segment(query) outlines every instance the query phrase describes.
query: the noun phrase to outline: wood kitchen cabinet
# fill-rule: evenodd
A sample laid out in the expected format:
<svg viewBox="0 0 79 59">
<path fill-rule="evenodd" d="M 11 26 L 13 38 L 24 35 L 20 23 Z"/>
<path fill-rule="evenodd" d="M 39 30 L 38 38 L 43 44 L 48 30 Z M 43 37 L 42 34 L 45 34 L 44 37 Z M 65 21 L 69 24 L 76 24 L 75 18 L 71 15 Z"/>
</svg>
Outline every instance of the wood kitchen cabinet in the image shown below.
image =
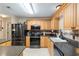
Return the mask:
<svg viewBox="0 0 79 59">
<path fill-rule="evenodd" d="M 69 4 L 69 6 L 65 9 L 64 14 L 64 28 L 67 29 L 72 29 L 73 27 L 78 30 L 79 30 L 79 4 L 77 3 L 73 3 L 75 4 Z"/>
<path fill-rule="evenodd" d="M 79 4 L 75 4 L 77 5 L 77 22 L 76 25 L 77 23 L 76 29 L 78 29 L 79 31 Z"/>
<path fill-rule="evenodd" d="M 59 19 L 57 18 L 52 18 L 51 23 L 51 29 L 54 30 L 58 30 L 59 28 Z"/>
<path fill-rule="evenodd" d="M 48 37 L 45 36 L 41 36 L 40 47 L 43 48 L 47 48 L 48 42 Z"/>
<path fill-rule="evenodd" d="M 54 29 L 60 29 L 59 26 L 61 22 L 59 24 L 59 22 L 61 19 L 61 14 L 63 17 L 63 29 L 69 30 L 75 28 L 77 28 L 78 30 L 79 26 L 79 22 L 78 17 L 79 19 L 78 15 L 79 13 L 79 9 L 78 11 L 79 7 L 78 7 L 79 3 L 78 5 L 74 3 L 68 3 L 70 4 L 65 4 L 60 7 L 59 10 L 57 10 L 55 14 L 52 18 L 51 23 L 51 28 Z M 57 16 L 59 19 L 60 20 L 57 20 Z M 77 5 L 77 6 L 76 7 L 76 5 Z"/>
<path fill-rule="evenodd" d="M 43 48 L 44 48 L 44 47 L 45 43 L 44 45 L 45 37 L 41 37 L 40 43 L 40 47 Z"/>
<path fill-rule="evenodd" d="M 49 38 L 45 36 L 41 36 L 40 39 L 40 47 L 43 48 L 47 48 L 49 43 L 47 42 L 49 42 Z M 30 48 L 30 36 L 26 36 L 26 48 Z"/>
<path fill-rule="evenodd" d="M 26 48 L 30 48 L 30 36 L 26 36 Z"/>
<path fill-rule="evenodd" d="M 27 29 L 30 30 L 31 30 L 31 25 L 39 25 L 41 30 L 50 30 L 51 28 L 51 24 L 50 26 L 51 21 L 50 20 L 40 19 L 30 19 L 32 20 L 28 20 L 26 21 L 27 25 Z"/>
<path fill-rule="evenodd" d="M 75 15 L 76 17 L 75 10 L 76 12 L 75 8 L 75 4 L 70 4 L 67 6 L 66 7 L 63 12 L 64 12 L 64 16 L 63 14 L 64 18 L 64 29 L 73 29 L 71 28 L 76 27 L 76 20 Z"/>
<path fill-rule="evenodd" d="M 49 54 L 51 55 L 55 55 L 53 54 L 54 50 L 54 45 L 52 41 L 51 43 L 51 39 L 50 41 L 49 37 L 43 36 L 41 38 L 41 48 L 48 48 Z"/>
</svg>

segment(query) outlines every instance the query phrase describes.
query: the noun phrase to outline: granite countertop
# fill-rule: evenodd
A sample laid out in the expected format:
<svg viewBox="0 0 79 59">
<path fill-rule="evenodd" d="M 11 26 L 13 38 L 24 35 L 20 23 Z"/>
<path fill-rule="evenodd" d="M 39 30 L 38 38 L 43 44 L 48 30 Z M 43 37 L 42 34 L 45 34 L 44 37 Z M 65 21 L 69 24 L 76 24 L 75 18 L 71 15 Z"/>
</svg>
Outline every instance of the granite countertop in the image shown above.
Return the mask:
<svg viewBox="0 0 79 59">
<path fill-rule="evenodd" d="M 67 42 L 67 41 L 62 39 L 58 37 L 49 37 L 51 41 L 52 40 L 54 42 Z"/>
<path fill-rule="evenodd" d="M 25 46 L 0 46 L 0 56 L 19 56 L 25 48 Z"/>
<path fill-rule="evenodd" d="M 76 40 L 78 39 L 72 39 L 65 37 L 64 38 L 66 41 L 67 39 L 67 42 L 76 48 L 79 48 L 79 41 Z"/>
</svg>

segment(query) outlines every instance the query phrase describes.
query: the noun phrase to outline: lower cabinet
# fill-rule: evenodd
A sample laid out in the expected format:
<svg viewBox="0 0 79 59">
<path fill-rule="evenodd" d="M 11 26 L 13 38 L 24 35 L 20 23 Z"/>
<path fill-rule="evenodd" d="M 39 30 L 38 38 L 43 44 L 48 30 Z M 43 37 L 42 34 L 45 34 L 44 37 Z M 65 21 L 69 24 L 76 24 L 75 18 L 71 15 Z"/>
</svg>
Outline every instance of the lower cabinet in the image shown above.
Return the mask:
<svg viewBox="0 0 79 59">
<path fill-rule="evenodd" d="M 43 48 L 47 48 L 48 46 L 48 37 L 42 36 L 41 35 L 40 42 L 40 47 Z M 26 48 L 30 48 L 30 36 L 26 36 Z"/>
<path fill-rule="evenodd" d="M 45 43 L 44 45 L 45 37 L 41 37 L 40 43 L 40 47 L 43 48 L 44 48 L 44 47 Z"/>
<path fill-rule="evenodd" d="M 47 48 L 48 46 L 47 47 L 48 43 L 48 37 L 42 36 L 41 35 L 41 39 L 40 44 L 41 48 Z"/>
<path fill-rule="evenodd" d="M 40 47 L 43 48 L 47 47 L 47 44 L 46 46 L 47 42 L 47 38 L 43 36 L 41 36 L 40 41 Z M 30 36 L 26 36 L 26 48 L 30 48 Z"/>
<path fill-rule="evenodd" d="M 30 48 L 30 36 L 26 36 L 26 48 Z"/>
</svg>

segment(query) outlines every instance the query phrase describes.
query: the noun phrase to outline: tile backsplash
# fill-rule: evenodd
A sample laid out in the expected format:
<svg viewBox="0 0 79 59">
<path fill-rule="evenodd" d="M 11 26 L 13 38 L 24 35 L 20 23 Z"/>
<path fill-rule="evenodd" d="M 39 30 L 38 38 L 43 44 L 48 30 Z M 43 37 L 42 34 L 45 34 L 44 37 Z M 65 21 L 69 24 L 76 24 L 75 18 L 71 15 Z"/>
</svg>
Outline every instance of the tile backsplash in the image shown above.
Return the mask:
<svg viewBox="0 0 79 59">
<path fill-rule="evenodd" d="M 72 30 L 62 30 L 64 37 L 71 39 L 73 39 Z"/>
<path fill-rule="evenodd" d="M 79 41 L 79 30 L 62 30 L 64 37 L 74 40 Z M 75 39 L 73 39 L 73 36 L 75 36 Z"/>
</svg>

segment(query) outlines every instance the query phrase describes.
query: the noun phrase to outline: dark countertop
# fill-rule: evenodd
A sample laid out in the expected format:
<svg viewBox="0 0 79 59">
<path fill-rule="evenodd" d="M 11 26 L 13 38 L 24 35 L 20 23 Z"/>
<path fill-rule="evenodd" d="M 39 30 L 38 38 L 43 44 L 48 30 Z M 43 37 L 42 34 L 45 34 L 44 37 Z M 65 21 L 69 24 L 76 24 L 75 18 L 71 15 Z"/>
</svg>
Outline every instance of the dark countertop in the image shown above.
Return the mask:
<svg viewBox="0 0 79 59">
<path fill-rule="evenodd" d="M 66 40 L 68 43 L 76 48 L 79 48 L 79 41 L 71 39 L 65 37 L 64 36 L 62 40 Z"/>
<path fill-rule="evenodd" d="M 0 46 L 0 56 L 18 56 L 22 53 L 25 48 L 25 46 Z"/>
<path fill-rule="evenodd" d="M 75 48 L 79 48 L 79 41 L 78 41 L 71 39 L 64 37 L 64 39 L 68 41 L 68 43 L 75 47 Z"/>
</svg>

